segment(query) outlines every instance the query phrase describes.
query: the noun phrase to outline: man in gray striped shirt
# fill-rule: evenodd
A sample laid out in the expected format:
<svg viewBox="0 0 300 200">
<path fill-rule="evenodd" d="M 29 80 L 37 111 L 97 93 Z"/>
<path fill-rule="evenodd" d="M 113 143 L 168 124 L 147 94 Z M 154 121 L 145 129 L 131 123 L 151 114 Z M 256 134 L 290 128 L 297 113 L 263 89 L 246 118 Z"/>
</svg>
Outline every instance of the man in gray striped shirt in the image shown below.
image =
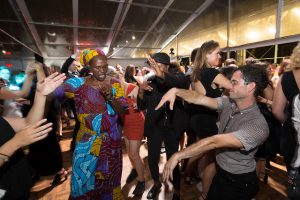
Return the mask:
<svg viewBox="0 0 300 200">
<path fill-rule="evenodd" d="M 246 65 L 236 69 L 231 79 L 232 88 L 229 92 L 229 97 L 211 98 L 205 96 L 194 91 L 173 88 L 166 93 L 157 107 L 157 109 L 165 103 L 169 101 L 171 110 L 177 95 L 188 102 L 209 107 L 219 111 L 220 115 L 220 120 L 219 133 L 213 136 L 203 139 L 172 156 L 165 165 L 163 176 L 164 181 L 172 180 L 172 172 L 174 168 L 180 160 L 196 156 L 202 155 L 211 150 L 217 149 L 216 161 L 217 163 L 217 172 L 214 178 L 208 194 L 202 196 L 202 199 L 211 200 L 230 200 L 236 199 L 251 200 L 256 194 L 258 190 L 258 183 L 255 171 L 255 162 L 254 155 L 258 146 L 262 144 L 268 136 L 269 131 L 268 126 L 256 103 L 256 98 L 267 85 L 268 81 L 267 75 L 262 67 L 253 65 Z"/>
</svg>

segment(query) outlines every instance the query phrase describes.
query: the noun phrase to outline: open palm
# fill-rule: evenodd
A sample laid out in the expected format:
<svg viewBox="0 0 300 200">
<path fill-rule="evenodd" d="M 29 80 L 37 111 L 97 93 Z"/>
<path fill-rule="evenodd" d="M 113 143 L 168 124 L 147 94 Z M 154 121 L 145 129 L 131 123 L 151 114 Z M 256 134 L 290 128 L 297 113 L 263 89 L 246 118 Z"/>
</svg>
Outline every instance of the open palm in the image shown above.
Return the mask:
<svg viewBox="0 0 300 200">
<path fill-rule="evenodd" d="M 59 85 L 61 85 L 66 77 L 65 74 L 60 74 L 57 72 L 56 72 L 47 77 L 43 80 L 38 82 L 37 85 L 37 91 L 43 94 L 43 95 L 47 95 L 54 91 Z"/>
</svg>

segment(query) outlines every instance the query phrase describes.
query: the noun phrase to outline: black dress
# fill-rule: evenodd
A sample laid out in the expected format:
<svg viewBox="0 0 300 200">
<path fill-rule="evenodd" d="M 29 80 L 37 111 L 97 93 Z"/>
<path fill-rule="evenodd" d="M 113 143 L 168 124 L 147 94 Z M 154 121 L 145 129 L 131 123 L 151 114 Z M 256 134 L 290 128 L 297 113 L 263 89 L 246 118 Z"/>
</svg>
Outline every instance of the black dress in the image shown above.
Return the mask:
<svg viewBox="0 0 300 200">
<path fill-rule="evenodd" d="M 218 133 L 218 128 L 216 124 L 218 116 L 217 112 L 216 111 L 203 106 L 202 106 L 191 104 L 189 109 L 190 111 L 190 128 L 199 138 L 203 138 L 211 136 Z M 215 98 L 220 97 L 222 93 L 220 89 L 218 87 L 214 89 L 211 86 L 215 78 L 219 73 L 219 71 L 213 68 L 203 68 L 198 76 L 198 79 L 202 84 L 206 91 L 206 96 L 213 98 Z"/>
<path fill-rule="evenodd" d="M 11 156 L 10 160 L 1 167 L 0 168 L 0 189 L 6 190 L 5 196 L 2 200 L 28 199 L 30 190 L 32 184 L 31 177 L 32 171 L 21 149 L 19 149 Z M 0 117 L 0 128 L 1 126 L 0 144 L 1 146 L 12 138 L 16 134 L 12 128 L 9 124 L 4 118 Z"/>
</svg>

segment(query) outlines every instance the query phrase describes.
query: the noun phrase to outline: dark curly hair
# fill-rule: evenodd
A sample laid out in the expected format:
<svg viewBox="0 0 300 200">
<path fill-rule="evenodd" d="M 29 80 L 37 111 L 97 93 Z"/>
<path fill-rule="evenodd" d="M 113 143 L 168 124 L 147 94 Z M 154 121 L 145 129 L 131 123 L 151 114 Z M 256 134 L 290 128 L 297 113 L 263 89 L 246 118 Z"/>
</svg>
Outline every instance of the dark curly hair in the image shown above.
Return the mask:
<svg viewBox="0 0 300 200">
<path fill-rule="evenodd" d="M 256 86 L 255 85 L 255 89 L 254 94 L 256 98 L 259 94 L 261 94 L 263 90 L 267 87 L 269 82 L 268 75 L 265 69 L 258 65 L 254 64 L 248 64 L 250 65 L 245 65 L 241 66 L 234 71 L 241 71 L 245 83 L 249 83 L 254 82 Z"/>
</svg>

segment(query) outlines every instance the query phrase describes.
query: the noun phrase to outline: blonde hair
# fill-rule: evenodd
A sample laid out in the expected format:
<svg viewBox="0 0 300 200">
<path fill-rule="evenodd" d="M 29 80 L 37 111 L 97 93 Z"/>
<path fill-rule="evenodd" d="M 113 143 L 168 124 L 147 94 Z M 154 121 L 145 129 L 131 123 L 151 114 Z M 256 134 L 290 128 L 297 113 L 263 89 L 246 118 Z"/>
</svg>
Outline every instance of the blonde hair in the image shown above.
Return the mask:
<svg viewBox="0 0 300 200">
<path fill-rule="evenodd" d="M 202 44 L 200 48 L 198 48 L 195 58 L 194 63 L 193 74 L 192 72 L 191 78 L 193 82 L 197 81 L 197 78 L 201 70 L 208 67 L 209 65 L 207 62 L 207 60 L 206 55 L 211 53 L 216 49 L 219 47 L 219 43 L 213 40 L 209 40 L 211 41 L 206 41 L 206 42 Z"/>
<path fill-rule="evenodd" d="M 290 59 L 291 59 L 291 63 L 290 65 L 292 69 L 296 69 L 296 70 L 300 69 L 300 41 L 297 46 L 293 49 L 293 52 Z"/>
</svg>

